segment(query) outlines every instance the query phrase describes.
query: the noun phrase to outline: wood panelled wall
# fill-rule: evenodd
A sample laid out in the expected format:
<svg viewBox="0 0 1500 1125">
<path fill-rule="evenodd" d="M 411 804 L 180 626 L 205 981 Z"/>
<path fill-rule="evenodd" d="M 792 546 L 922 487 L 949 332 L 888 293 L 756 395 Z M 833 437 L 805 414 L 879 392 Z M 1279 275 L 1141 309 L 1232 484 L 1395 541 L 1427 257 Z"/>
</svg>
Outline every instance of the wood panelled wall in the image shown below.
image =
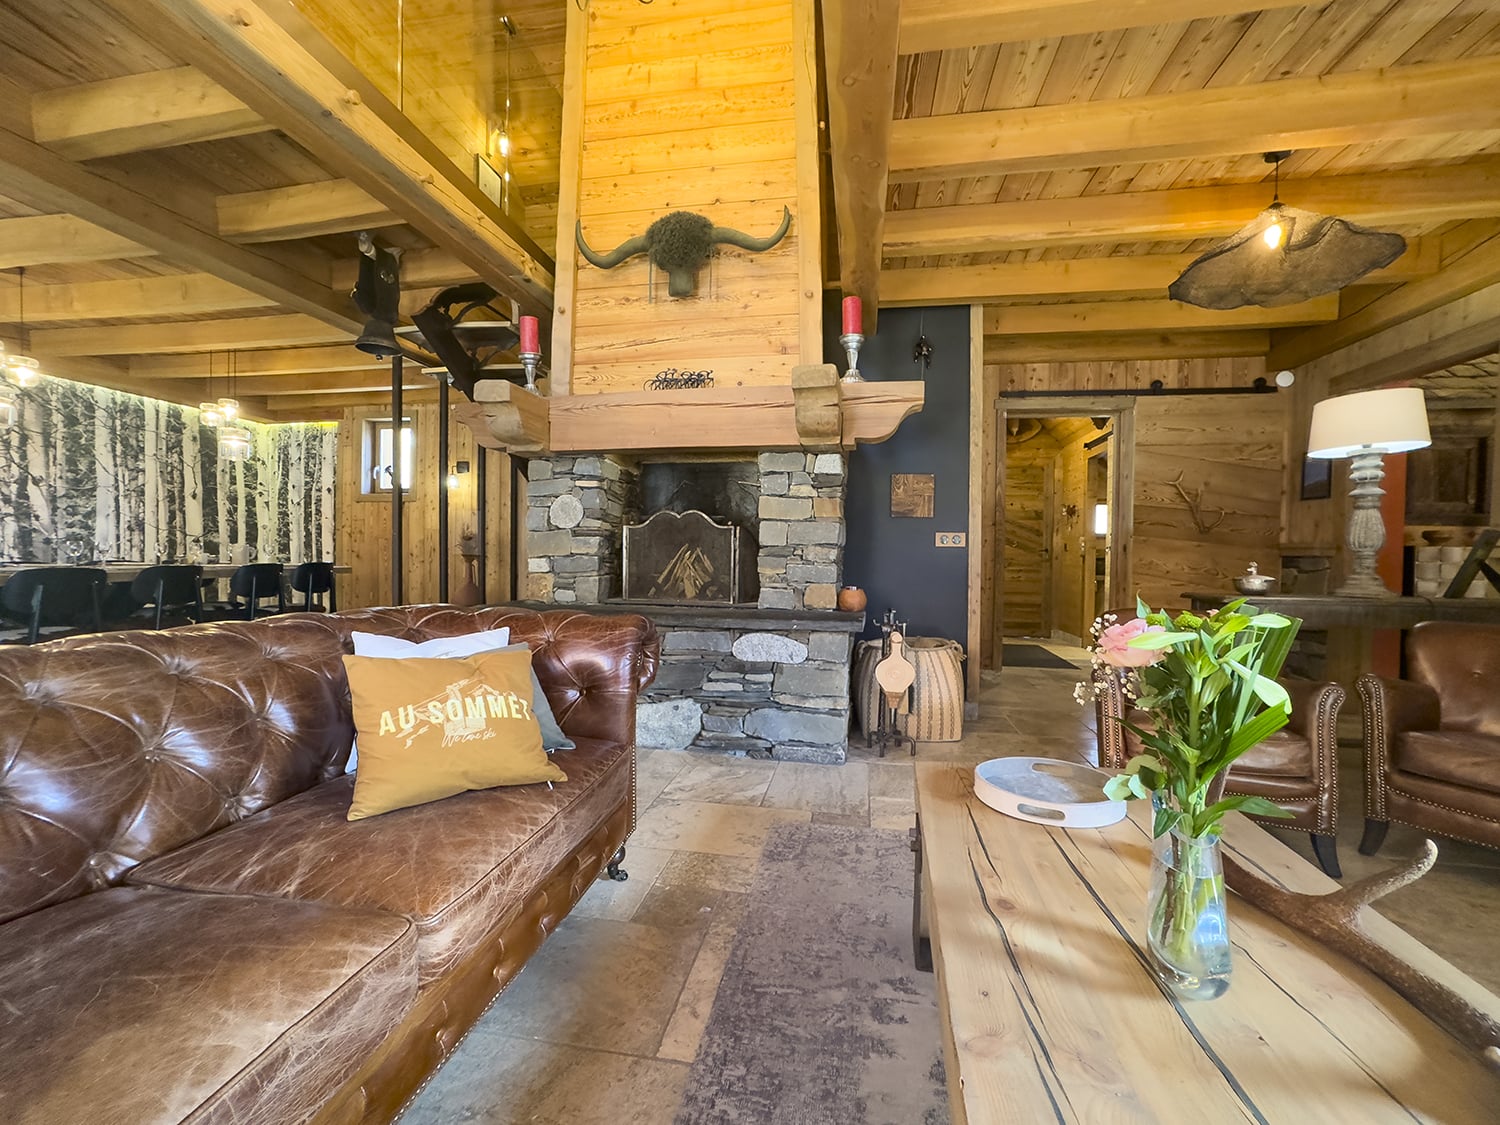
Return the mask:
<svg viewBox="0 0 1500 1125">
<path fill-rule="evenodd" d="M 1005 535 L 1003 547 L 1004 632 L 1010 636 L 1049 636 L 1052 627 L 1051 616 L 1052 569 L 1048 556 L 1053 536 L 1057 463 L 1060 446 L 1045 427 L 1024 441 L 1008 440 L 1005 449 Z"/>
<path fill-rule="evenodd" d="M 1131 557 L 1127 585 L 1172 606 L 1188 588 L 1229 589 L 1229 580 L 1254 560 L 1273 570 L 1278 560 L 1284 491 L 1293 479 L 1286 436 L 1298 424 L 1305 431 L 1312 395 L 1297 395 L 1301 422 L 1294 420 L 1292 396 L 1282 393 L 1259 396 L 1135 397 L 1136 415 L 1148 428 L 1136 430 L 1136 482 L 1132 490 L 1138 514 L 1143 506 L 1148 525 L 1143 529 L 1138 516 L 1130 552 L 1116 549 L 1116 558 Z M 996 413 L 1003 394 L 1023 391 L 1045 393 L 1096 391 L 1101 397 L 1148 390 L 1155 379 L 1170 389 L 1225 389 L 1250 386 L 1266 372 L 1262 358 L 1225 358 L 1205 360 L 1108 361 L 984 365 L 983 460 L 986 465 L 1003 464 L 1004 447 Z M 997 596 L 1003 511 L 997 505 L 1000 489 L 987 489 L 982 499 L 981 656 L 983 667 L 995 667 L 1004 608 Z M 1190 461 L 1198 467 L 1185 472 L 1184 483 L 1190 491 L 1204 486 L 1206 505 L 1230 510 L 1223 525 L 1206 535 L 1197 534 L 1174 490 L 1166 485 Z M 1190 433 L 1178 433 L 1164 418 L 1195 418 L 1202 427 Z M 1329 513 L 1320 519 L 1319 533 L 1337 511 L 1326 501 Z M 1227 467 L 1247 465 L 1242 477 Z M 1079 526 L 1092 514 L 1082 512 Z"/>
<path fill-rule="evenodd" d="M 366 420 L 391 418 L 390 408 L 362 407 L 348 409 L 339 425 L 338 521 L 337 528 L 338 560 L 353 566 L 353 574 L 339 580 L 340 609 L 391 605 L 391 503 L 389 494 L 362 492 L 363 443 Z M 403 506 L 404 604 L 437 602 L 440 559 L 437 546 L 438 495 L 447 486 L 439 475 L 437 404 L 421 403 L 404 410 L 414 429 L 415 474 Z M 512 600 L 513 579 L 511 467 L 508 455 L 490 449 L 486 458 L 488 508 L 485 593 L 489 603 Z M 455 422 L 449 426 L 449 455 L 441 477 L 460 460 L 468 460 L 471 471 L 459 475 L 459 487 L 447 491 L 450 498 L 448 566 L 450 598 L 466 580 L 465 561 L 458 552 L 459 537 L 467 529 L 476 529 L 477 462 L 472 431 Z"/>
<path fill-rule="evenodd" d="M 798 276 L 803 253 L 819 253 L 817 214 L 804 225 L 799 199 L 797 67 L 802 46 L 794 0 L 754 0 L 727 10 L 719 0 L 594 0 L 569 30 L 586 26 L 585 71 L 576 89 L 583 106 L 565 105 L 565 118 L 577 116 L 580 148 L 576 186 L 570 182 L 566 131 L 558 252 L 559 275 L 576 261 L 576 286 L 570 308 L 561 276 L 554 348 L 571 348 L 570 392 L 640 391 L 660 370 L 712 371 L 715 387 L 785 384 L 799 359 L 800 317 L 817 316 L 819 291 L 804 301 Z M 572 204 L 590 248 L 606 253 L 671 211 L 687 210 L 757 237 L 772 234 L 790 207 L 793 225 L 782 243 L 760 255 L 723 245 L 700 273 L 695 297 L 670 298 L 665 273 L 640 255 L 606 272 L 581 261 L 572 243 Z"/>
<path fill-rule="evenodd" d="M 1085 594 L 1085 583 L 1093 583 L 1092 516 L 1088 485 L 1089 451 L 1083 446 L 1099 433 L 1087 419 L 1069 419 L 1056 460 L 1056 512 L 1051 557 L 1053 600 L 1052 629 L 1083 639 L 1092 620 L 1090 599 Z"/>
<path fill-rule="evenodd" d="M 1133 577 L 1140 596 L 1155 607 L 1185 608 L 1184 591 L 1232 591 L 1232 579 L 1254 560 L 1273 574 L 1278 570 L 1284 466 L 1287 454 L 1288 398 L 1279 395 L 1140 398 L 1136 405 Z M 1199 516 L 1208 529 L 1200 531 L 1173 480 L 1201 505 Z"/>
</svg>

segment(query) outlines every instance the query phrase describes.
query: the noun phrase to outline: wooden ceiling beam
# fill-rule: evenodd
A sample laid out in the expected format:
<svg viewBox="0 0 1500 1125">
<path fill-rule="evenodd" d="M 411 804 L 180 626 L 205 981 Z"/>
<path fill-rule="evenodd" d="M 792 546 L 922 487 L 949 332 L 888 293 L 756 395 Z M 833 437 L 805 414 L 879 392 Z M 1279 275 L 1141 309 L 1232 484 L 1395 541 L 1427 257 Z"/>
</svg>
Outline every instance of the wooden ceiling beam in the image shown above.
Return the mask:
<svg viewBox="0 0 1500 1125">
<path fill-rule="evenodd" d="M 340 179 L 222 196 L 216 201 L 219 235 L 234 242 L 250 243 L 286 240 L 349 232 L 400 224 L 400 218 L 353 182 Z"/>
<path fill-rule="evenodd" d="M 287 396 L 322 395 L 341 393 L 378 393 L 384 391 L 388 398 L 391 382 L 389 366 L 364 372 L 329 372 L 247 377 L 237 375 L 234 382 L 236 393 L 250 395 Z M 415 364 L 407 364 L 403 373 L 403 388 L 410 390 L 432 390 L 436 380 L 423 374 Z"/>
<path fill-rule="evenodd" d="M 32 130 L 35 141 L 70 159 L 84 160 L 267 131 L 273 128 L 262 117 L 194 67 L 184 66 L 38 92 L 31 97 Z"/>
<path fill-rule="evenodd" d="M 1333 324 L 1278 336 L 1268 361 L 1278 368 L 1294 368 L 1500 283 L 1500 237 L 1471 251 L 1433 276 L 1401 286 Z M 1495 311 L 1500 315 L 1500 294 Z M 1500 338 L 1495 345 L 1500 350 Z"/>
<path fill-rule="evenodd" d="M 1495 354 L 1500 348 L 1500 284 L 1495 284 L 1348 345 L 1308 363 L 1299 373 L 1318 379 L 1327 378 L 1330 393 L 1342 394 L 1416 377 Z"/>
<path fill-rule="evenodd" d="M 390 362 L 355 349 L 351 342 L 342 344 L 281 348 L 246 352 L 236 357 L 236 371 L 243 376 L 279 376 L 329 372 L 377 370 L 389 374 Z M 178 355 L 140 354 L 131 356 L 129 363 L 132 374 L 142 378 L 170 380 L 221 377 L 225 374 L 223 359 L 206 353 L 189 353 Z"/>
<path fill-rule="evenodd" d="M 391 120 L 377 110 L 378 92 L 359 92 L 365 81 L 351 66 L 346 73 L 335 73 L 333 53 L 314 54 L 316 34 L 294 35 L 254 0 L 108 0 L 125 17 L 152 30 L 153 36 L 173 53 L 195 65 L 251 106 L 331 169 L 362 187 L 437 245 L 454 254 L 500 293 L 533 314 L 551 312 L 552 264 L 523 231 L 482 194 L 465 174 L 439 155 L 405 119 Z M 279 12 L 280 19 L 294 19 L 296 14 Z"/>
<path fill-rule="evenodd" d="M 1265 355 L 1269 348 L 1269 330 L 1244 330 L 1225 332 L 1115 333 L 1038 335 L 985 335 L 984 340 L 984 364 L 1122 360 L 1220 358 Z"/>
<path fill-rule="evenodd" d="M 447 250 L 428 249 L 405 252 L 401 258 L 401 283 L 404 291 L 419 288 L 439 288 L 479 280 L 474 270 Z M 333 262 L 333 283 L 336 290 L 347 291 L 352 289 L 357 279 L 358 265 L 357 259 L 351 258 Z"/>
<path fill-rule="evenodd" d="M 894 122 L 890 145 L 890 179 L 895 182 L 1006 174 L 1349 145 L 1494 127 L 1495 64 L 1493 58 L 1477 58 L 1120 99 L 904 119 Z"/>
<path fill-rule="evenodd" d="M 960 267 L 885 270 L 881 277 L 881 298 L 886 307 L 981 303 L 996 300 L 1049 296 L 1096 297 L 1111 295 L 1164 295 L 1171 282 L 1196 259 L 1194 254 L 1175 254 L 1010 262 Z M 1365 283 L 1403 282 L 1437 273 L 1439 242 L 1431 238 L 1414 240 L 1407 251 L 1397 262 L 1360 280 Z"/>
<path fill-rule="evenodd" d="M 0 268 L 10 268 L 156 256 L 156 250 L 69 214 L 45 214 L 34 216 L 0 219 Z"/>
<path fill-rule="evenodd" d="M 122 356 L 222 351 L 331 343 L 351 340 L 353 334 L 303 314 L 182 322 L 167 324 L 48 329 L 32 333 L 37 351 L 60 356 Z"/>
<path fill-rule="evenodd" d="M 1265 209 L 1272 200 L 1268 184 L 1257 183 L 901 210 L 886 215 L 883 255 L 898 257 L 1011 250 L 1023 248 L 1128 241 L 1175 240 L 1228 236 Z M 1480 216 L 1500 216 L 1500 161 L 1493 158 L 1471 163 L 1394 172 L 1358 174 L 1282 182 L 1280 195 L 1289 205 L 1370 224 L 1429 223 Z"/>
<path fill-rule="evenodd" d="M 149 184 L 137 188 L 109 179 L 9 131 L 0 130 L 0 194 L 40 210 L 62 209 L 126 239 L 152 247 L 175 263 L 208 273 L 267 298 L 292 311 L 315 318 L 351 337 L 359 333 L 364 323 L 347 295 L 337 295 L 326 285 L 294 269 L 273 255 L 230 243 L 199 227 L 149 196 Z"/>
<path fill-rule="evenodd" d="M 1024 306 L 994 306 L 984 309 L 984 330 L 986 335 L 1038 335 L 1147 332 L 1214 331 L 1332 322 L 1338 318 L 1338 294 L 1331 294 L 1305 302 L 1274 308 L 1250 306 L 1229 310 L 1210 310 L 1166 299 L 1068 303 Z"/>
<path fill-rule="evenodd" d="M 1329 0 L 972 0 L 960 5 L 948 0 L 903 0 L 901 7 L 900 52 L 906 54 L 967 48 L 987 44 L 1020 42 L 1219 17 L 1257 11 L 1291 7 L 1321 8 Z"/>
<path fill-rule="evenodd" d="M 383 393 L 337 393 L 294 395 L 267 395 L 265 408 L 274 415 L 300 411 L 312 411 L 324 408 L 337 408 L 361 406 L 382 406 L 389 407 L 391 399 L 389 388 Z M 408 406 L 414 403 L 437 402 L 438 391 L 434 387 L 427 390 L 412 390 L 403 393 L 403 405 Z"/>
<path fill-rule="evenodd" d="M 892 120 L 901 0 L 822 0 L 823 53 L 827 74 L 828 107 L 827 115 L 841 287 L 845 295 L 860 296 L 864 306 L 864 333 L 874 334 L 878 321 L 881 250 L 887 191 L 887 161 Z"/>
<path fill-rule="evenodd" d="M 233 285 L 209 274 L 185 274 L 65 285 L 28 286 L 25 291 L 24 313 L 27 324 L 36 325 L 110 319 L 165 319 L 268 309 L 278 306 L 274 300 Z M 0 290 L 0 321 L 19 321 L 22 310 L 19 289 L 10 287 Z"/>
</svg>

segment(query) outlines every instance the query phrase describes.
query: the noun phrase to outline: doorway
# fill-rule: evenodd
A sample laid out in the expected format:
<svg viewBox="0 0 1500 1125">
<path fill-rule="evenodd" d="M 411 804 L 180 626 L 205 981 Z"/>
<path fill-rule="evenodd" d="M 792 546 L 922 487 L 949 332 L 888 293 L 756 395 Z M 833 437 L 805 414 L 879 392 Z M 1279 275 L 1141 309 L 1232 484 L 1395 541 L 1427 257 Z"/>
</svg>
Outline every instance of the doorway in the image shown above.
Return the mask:
<svg viewBox="0 0 1500 1125">
<path fill-rule="evenodd" d="M 1121 485 L 1130 464 L 1131 405 L 1127 402 L 1085 399 L 1018 402 L 1001 399 L 998 428 L 1004 447 L 998 462 L 997 544 L 994 636 L 1003 639 L 1029 638 L 1075 645 L 1086 642 L 1094 617 L 1117 603 L 1128 586 L 1129 494 Z"/>
</svg>

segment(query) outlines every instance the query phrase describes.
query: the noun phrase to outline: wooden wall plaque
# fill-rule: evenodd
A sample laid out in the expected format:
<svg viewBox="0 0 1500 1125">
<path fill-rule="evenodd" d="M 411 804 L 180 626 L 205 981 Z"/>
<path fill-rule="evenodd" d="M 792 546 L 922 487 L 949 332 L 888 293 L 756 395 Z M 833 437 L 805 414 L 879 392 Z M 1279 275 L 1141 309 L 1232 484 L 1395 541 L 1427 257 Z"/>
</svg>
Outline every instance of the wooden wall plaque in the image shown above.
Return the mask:
<svg viewBox="0 0 1500 1125">
<path fill-rule="evenodd" d="M 930 518 L 934 517 L 935 479 L 934 474 L 892 474 L 891 479 L 891 515 L 895 517 Z"/>
</svg>

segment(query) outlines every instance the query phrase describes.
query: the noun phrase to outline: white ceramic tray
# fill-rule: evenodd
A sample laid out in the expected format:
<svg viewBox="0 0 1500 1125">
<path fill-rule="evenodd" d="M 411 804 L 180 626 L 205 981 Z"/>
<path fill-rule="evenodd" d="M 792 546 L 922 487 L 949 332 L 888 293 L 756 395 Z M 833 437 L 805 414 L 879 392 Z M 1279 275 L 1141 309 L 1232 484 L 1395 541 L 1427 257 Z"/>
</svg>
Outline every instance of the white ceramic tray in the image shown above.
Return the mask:
<svg viewBox="0 0 1500 1125">
<path fill-rule="evenodd" d="M 1107 799 L 1102 791 L 1111 774 L 1082 764 L 1037 757 L 1013 757 L 987 760 L 975 767 L 975 793 L 986 805 L 1002 813 L 1022 820 L 1062 827 L 1103 827 L 1120 821 L 1126 814 L 1126 802 Z"/>
</svg>

